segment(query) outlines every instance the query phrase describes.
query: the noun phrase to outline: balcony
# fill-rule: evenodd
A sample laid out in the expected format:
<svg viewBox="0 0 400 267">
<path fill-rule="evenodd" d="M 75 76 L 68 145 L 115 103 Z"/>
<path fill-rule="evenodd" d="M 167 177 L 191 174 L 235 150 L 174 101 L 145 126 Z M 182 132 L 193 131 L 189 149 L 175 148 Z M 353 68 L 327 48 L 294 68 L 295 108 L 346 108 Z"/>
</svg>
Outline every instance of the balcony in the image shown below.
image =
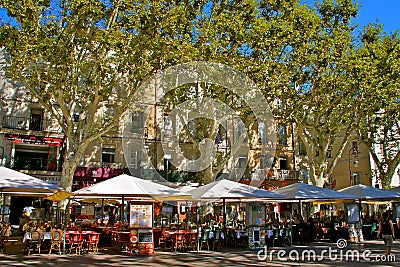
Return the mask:
<svg viewBox="0 0 400 267">
<path fill-rule="evenodd" d="M 297 180 L 299 176 L 298 171 L 292 170 L 273 170 L 273 171 L 266 169 L 259 169 L 255 170 L 255 175 L 258 179 L 277 180 Z"/>
<path fill-rule="evenodd" d="M 61 170 L 61 164 L 56 160 L 50 160 L 41 158 L 23 157 L 15 157 L 13 158 L 6 158 L 5 167 L 8 167 L 15 170 L 25 170 L 46 171 L 53 171 L 60 172 Z"/>
<path fill-rule="evenodd" d="M 1 120 L 0 120 L 2 129 L 3 128 L 14 129 L 29 130 L 40 131 L 48 132 L 61 133 L 61 128 L 58 123 L 55 119 L 50 119 L 32 120 L 31 118 L 27 117 L 5 116 L 3 116 Z"/>
</svg>

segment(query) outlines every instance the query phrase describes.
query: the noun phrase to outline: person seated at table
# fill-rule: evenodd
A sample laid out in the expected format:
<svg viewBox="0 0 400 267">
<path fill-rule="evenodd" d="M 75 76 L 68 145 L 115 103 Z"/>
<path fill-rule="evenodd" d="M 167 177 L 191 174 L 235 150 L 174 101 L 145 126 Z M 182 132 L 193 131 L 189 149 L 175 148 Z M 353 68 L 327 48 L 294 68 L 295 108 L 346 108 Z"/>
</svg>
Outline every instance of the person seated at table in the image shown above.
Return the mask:
<svg viewBox="0 0 400 267">
<path fill-rule="evenodd" d="M 29 232 L 32 227 L 33 229 L 33 222 L 31 221 L 27 221 L 23 224 L 22 229 L 22 230 L 25 234 L 25 232 Z"/>
<path fill-rule="evenodd" d="M 316 226 L 312 217 L 309 217 L 307 221 L 307 225 L 309 237 L 309 241 L 312 242 L 316 239 L 317 234 L 317 230 Z"/>
</svg>

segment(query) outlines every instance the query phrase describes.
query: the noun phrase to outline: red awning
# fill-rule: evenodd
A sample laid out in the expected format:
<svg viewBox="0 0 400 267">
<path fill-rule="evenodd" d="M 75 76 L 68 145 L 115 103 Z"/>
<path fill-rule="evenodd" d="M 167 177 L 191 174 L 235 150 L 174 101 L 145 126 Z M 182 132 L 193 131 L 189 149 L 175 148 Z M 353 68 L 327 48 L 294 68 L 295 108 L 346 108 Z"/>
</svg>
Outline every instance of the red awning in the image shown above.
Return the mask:
<svg viewBox="0 0 400 267">
<path fill-rule="evenodd" d="M 39 136 L 30 135 L 10 134 L 5 134 L 4 136 L 5 140 L 8 140 L 12 142 L 30 144 L 41 145 L 58 146 L 62 146 L 63 140 L 62 138 L 49 137 Z"/>
</svg>

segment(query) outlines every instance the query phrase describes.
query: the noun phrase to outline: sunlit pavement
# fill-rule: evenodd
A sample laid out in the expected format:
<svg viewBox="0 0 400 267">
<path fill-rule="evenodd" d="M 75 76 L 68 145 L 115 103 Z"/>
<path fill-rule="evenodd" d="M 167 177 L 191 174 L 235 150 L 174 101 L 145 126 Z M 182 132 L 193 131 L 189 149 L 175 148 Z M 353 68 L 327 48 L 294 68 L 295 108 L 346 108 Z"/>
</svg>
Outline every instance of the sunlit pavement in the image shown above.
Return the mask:
<svg viewBox="0 0 400 267">
<path fill-rule="evenodd" d="M 392 253 L 395 258 L 395 262 L 382 261 L 385 256 L 385 248 L 382 240 L 375 240 L 356 244 L 352 243 L 348 243 L 346 248 L 339 250 L 336 243 L 313 243 L 302 246 L 292 246 L 267 248 L 267 253 L 236 248 L 227 248 L 220 251 L 205 251 L 184 253 L 164 251 L 156 251 L 155 256 L 132 256 L 111 254 L 114 252 L 106 249 L 101 249 L 98 254 L 72 255 L 43 254 L 39 255 L 36 254 L 28 256 L 22 254 L 22 248 L 23 244 L 8 245 L 7 252 L 10 254 L 0 255 L 0 266 L 68 266 L 72 267 L 77 266 L 189 266 L 198 267 L 205 266 L 209 267 L 214 266 L 319 266 L 352 266 L 356 267 L 361 266 L 400 266 L 400 242 L 396 240 L 392 250 Z"/>
</svg>

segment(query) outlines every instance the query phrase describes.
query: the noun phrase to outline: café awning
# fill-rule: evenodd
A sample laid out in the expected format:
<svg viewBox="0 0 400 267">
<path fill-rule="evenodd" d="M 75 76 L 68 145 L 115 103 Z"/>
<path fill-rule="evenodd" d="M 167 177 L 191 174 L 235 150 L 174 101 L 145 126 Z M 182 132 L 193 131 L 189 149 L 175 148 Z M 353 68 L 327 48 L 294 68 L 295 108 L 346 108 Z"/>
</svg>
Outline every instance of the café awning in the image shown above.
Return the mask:
<svg viewBox="0 0 400 267">
<path fill-rule="evenodd" d="M 179 199 L 179 197 L 186 198 L 188 194 L 183 193 L 176 189 L 151 181 L 131 176 L 126 174 L 120 175 L 73 192 L 74 194 L 74 198 L 79 198 L 100 197 L 104 198 L 111 197 L 119 197 L 123 196 L 125 199 L 132 198 L 144 198 L 156 200 L 163 200 L 163 198 L 170 198 Z"/>
<path fill-rule="evenodd" d="M 394 199 L 400 200 L 400 194 L 389 190 L 385 190 L 366 185 L 358 184 L 359 185 L 355 185 L 339 190 L 341 192 L 351 194 L 356 196 L 356 199 L 367 201 L 380 200 L 396 200 Z"/>
<path fill-rule="evenodd" d="M 21 172 L 4 167 L 0 167 L 0 192 L 5 194 L 12 195 L 19 195 L 30 194 L 36 196 L 46 196 L 63 189 L 56 185 L 47 182 L 37 178 Z"/>
<path fill-rule="evenodd" d="M 325 201 L 331 201 L 335 202 L 339 200 L 343 200 L 356 199 L 356 196 L 351 194 L 337 191 L 308 184 L 304 183 L 296 183 L 272 191 L 284 195 L 287 199 L 292 200 L 296 200 L 304 202 Z"/>
<path fill-rule="evenodd" d="M 280 200 L 285 199 L 285 196 L 277 193 L 272 192 L 252 186 L 224 179 L 216 181 L 189 191 L 188 192 L 194 199 L 203 200 L 211 200 L 224 199 L 228 200 L 257 199 L 261 199 Z"/>
</svg>

